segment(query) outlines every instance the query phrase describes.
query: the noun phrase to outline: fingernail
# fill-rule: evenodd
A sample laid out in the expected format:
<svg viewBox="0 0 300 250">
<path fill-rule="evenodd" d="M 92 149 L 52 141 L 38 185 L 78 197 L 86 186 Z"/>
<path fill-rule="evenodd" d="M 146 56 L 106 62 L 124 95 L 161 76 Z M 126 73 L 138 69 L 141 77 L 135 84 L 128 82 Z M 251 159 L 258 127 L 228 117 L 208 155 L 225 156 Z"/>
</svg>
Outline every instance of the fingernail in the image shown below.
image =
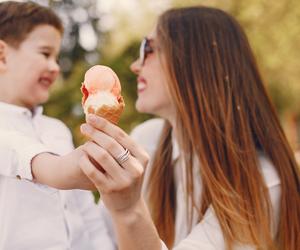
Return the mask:
<svg viewBox="0 0 300 250">
<path fill-rule="evenodd" d="M 89 114 L 87 118 L 89 122 L 93 123 L 96 122 L 97 117 L 95 115 L 91 114 Z"/>
<path fill-rule="evenodd" d="M 91 132 L 91 130 L 89 126 L 86 124 L 84 124 L 80 126 L 81 131 L 85 133 L 87 133 Z"/>
</svg>

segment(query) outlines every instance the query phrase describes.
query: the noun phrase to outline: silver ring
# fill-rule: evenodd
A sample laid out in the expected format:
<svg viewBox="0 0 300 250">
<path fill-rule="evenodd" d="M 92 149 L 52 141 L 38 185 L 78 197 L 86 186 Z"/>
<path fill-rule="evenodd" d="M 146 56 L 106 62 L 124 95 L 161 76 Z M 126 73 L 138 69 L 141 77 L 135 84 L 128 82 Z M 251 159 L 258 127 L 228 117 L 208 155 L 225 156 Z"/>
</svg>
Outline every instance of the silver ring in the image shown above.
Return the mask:
<svg viewBox="0 0 300 250">
<path fill-rule="evenodd" d="M 130 153 L 128 149 L 124 149 L 126 150 L 118 156 L 117 155 L 116 160 L 120 165 L 129 159 Z"/>
</svg>

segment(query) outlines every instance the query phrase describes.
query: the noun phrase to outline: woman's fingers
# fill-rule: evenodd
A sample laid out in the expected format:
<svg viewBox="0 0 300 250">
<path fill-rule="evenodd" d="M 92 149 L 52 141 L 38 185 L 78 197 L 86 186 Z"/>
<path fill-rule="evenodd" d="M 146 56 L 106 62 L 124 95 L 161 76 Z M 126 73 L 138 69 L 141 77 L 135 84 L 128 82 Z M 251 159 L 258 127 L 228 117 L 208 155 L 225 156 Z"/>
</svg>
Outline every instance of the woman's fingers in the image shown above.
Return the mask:
<svg viewBox="0 0 300 250">
<path fill-rule="evenodd" d="M 105 194 L 116 192 L 129 188 L 134 182 L 134 181 L 131 177 L 130 179 L 126 173 L 121 176 L 121 178 L 116 178 L 118 177 L 111 173 L 113 172 L 106 172 L 104 173 L 98 170 L 95 166 L 91 161 L 88 155 L 83 155 L 85 156 L 82 156 L 79 162 L 79 166 L 84 173 L 93 183 L 100 193 Z M 119 169 L 121 169 L 120 166 Z"/>
<path fill-rule="evenodd" d="M 149 158 L 148 154 L 137 144 L 121 129 L 115 125 L 111 123 L 105 119 L 98 116 L 92 115 L 88 115 L 87 117 L 87 121 L 90 125 L 96 129 L 97 129 L 96 131 L 94 130 L 90 128 L 92 127 L 88 127 L 89 132 L 85 131 L 82 132 L 91 137 L 93 140 L 98 138 L 97 137 L 97 133 L 95 132 L 98 130 L 102 131 L 111 137 L 121 145 L 129 150 L 131 154 L 139 160 L 143 166 L 146 166 L 148 162 Z"/>
<path fill-rule="evenodd" d="M 89 137 L 94 142 L 89 142 L 84 145 L 86 152 L 93 164 L 94 161 L 99 165 L 104 169 L 106 178 L 110 178 L 116 184 L 115 188 L 119 190 L 123 189 L 141 180 L 146 166 L 148 162 L 148 157 L 147 153 L 129 137 L 126 133 L 116 126 L 101 118 L 96 116 L 92 117 L 93 124 L 82 124 L 81 129 L 82 133 Z"/>
<path fill-rule="evenodd" d="M 84 173 L 93 183 L 99 191 L 104 189 L 104 190 L 109 186 L 107 177 L 106 177 L 104 173 L 98 170 L 90 161 L 87 155 L 83 155 L 79 160 L 79 166 Z"/>
<path fill-rule="evenodd" d="M 90 163 L 96 167 L 92 170 L 99 170 L 99 165 L 104 171 L 104 175 L 106 179 L 111 181 L 110 188 L 114 190 L 119 190 L 123 189 L 127 187 L 133 183 L 141 179 L 144 171 L 143 167 L 134 157 L 130 156 L 128 158 L 125 162 L 122 163 L 121 167 L 113 157 L 104 149 L 100 146 L 93 142 L 88 142 L 83 145 L 83 150 L 87 153 Z"/>
<path fill-rule="evenodd" d="M 111 155 L 115 157 L 121 154 L 124 150 L 124 148 L 111 137 L 87 124 L 83 124 L 81 127 L 81 130 L 84 134 L 88 136 L 95 142 L 99 145 L 104 148 L 111 153 Z"/>
<path fill-rule="evenodd" d="M 90 157 L 98 164 L 103 168 L 106 173 L 107 178 L 111 178 L 115 181 L 119 181 L 119 182 L 123 179 L 124 175 L 124 171 L 112 157 L 107 151 L 100 146 L 93 142 L 87 142 L 83 147 L 83 149 L 88 155 Z"/>
</svg>

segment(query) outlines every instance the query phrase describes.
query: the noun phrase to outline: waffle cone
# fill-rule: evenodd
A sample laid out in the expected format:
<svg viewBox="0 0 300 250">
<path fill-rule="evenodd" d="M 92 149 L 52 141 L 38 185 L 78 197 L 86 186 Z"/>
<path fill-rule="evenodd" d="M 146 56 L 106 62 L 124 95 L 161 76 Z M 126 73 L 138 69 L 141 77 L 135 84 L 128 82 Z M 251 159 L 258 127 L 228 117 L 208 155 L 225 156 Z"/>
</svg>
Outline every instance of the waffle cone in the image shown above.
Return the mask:
<svg viewBox="0 0 300 250">
<path fill-rule="evenodd" d="M 107 105 L 103 105 L 99 108 L 95 110 L 94 108 L 90 107 L 88 107 L 88 113 L 96 114 L 97 115 L 108 120 L 109 121 L 115 124 L 117 124 L 123 111 L 125 104 L 122 96 L 119 100 L 119 101 L 118 105 L 112 106 Z"/>
</svg>

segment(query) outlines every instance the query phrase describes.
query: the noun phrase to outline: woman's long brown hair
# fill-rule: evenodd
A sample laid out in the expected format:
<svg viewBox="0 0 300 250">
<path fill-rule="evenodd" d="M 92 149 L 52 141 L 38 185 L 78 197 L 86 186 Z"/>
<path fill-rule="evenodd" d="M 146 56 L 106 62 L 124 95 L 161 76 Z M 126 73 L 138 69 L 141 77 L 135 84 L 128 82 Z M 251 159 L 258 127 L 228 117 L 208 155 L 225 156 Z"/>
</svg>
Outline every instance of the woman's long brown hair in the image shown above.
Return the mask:
<svg viewBox="0 0 300 250">
<path fill-rule="evenodd" d="M 202 187 L 201 204 L 192 203 L 188 212 L 191 217 L 191 207 L 198 208 L 200 221 L 208 207 L 212 205 L 221 227 L 228 249 L 232 249 L 235 242 L 251 244 L 260 249 L 280 249 L 297 250 L 300 245 L 300 224 L 299 171 L 295 158 L 282 129 L 274 108 L 266 91 L 255 60 L 246 36 L 239 24 L 230 16 L 221 10 L 205 7 L 191 7 L 169 10 L 160 17 L 157 26 L 157 37 L 165 67 L 169 79 L 168 83 L 170 92 L 177 110 L 176 132 L 179 138 L 180 152 L 184 156 L 188 195 L 194 200 L 194 186 L 192 172 L 193 161 L 199 161 Z M 149 199 L 152 216 L 161 237 L 171 249 L 174 243 L 176 198 L 172 161 L 171 125 L 167 121 L 154 160 L 149 185 Z M 272 211 L 269 194 L 258 161 L 258 151 L 262 152 L 272 163 L 278 174 L 281 181 L 280 216 L 275 238 L 271 235 Z"/>
</svg>

